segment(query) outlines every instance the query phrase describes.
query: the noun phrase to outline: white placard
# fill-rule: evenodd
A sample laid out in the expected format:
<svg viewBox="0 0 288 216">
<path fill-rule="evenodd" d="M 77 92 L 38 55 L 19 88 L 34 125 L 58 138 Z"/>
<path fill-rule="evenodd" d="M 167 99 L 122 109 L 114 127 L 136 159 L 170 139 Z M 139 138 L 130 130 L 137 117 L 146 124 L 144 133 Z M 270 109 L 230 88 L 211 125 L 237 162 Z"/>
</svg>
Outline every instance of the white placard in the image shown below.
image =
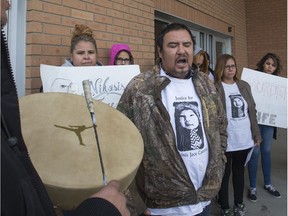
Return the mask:
<svg viewBox="0 0 288 216">
<path fill-rule="evenodd" d="M 116 108 L 122 94 L 129 81 L 135 76 L 140 73 L 139 65 L 131 65 L 109 66 L 100 66 L 78 67 L 73 67 L 53 66 L 41 64 L 40 67 L 40 71 L 42 82 L 43 88 L 43 92 L 62 92 L 76 94 L 80 95 L 84 95 L 82 84 L 82 80 L 89 80 L 91 84 L 91 91 L 93 99 L 99 100 L 115 108 Z"/>
<path fill-rule="evenodd" d="M 264 125 L 268 125 L 283 128 L 287 128 L 287 78 L 272 75 L 247 68 L 243 68 L 241 79 L 244 80 L 250 84 L 252 92 L 252 94 L 256 104 L 257 113 L 257 117 L 258 123 Z"/>
<path fill-rule="evenodd" d="M 250 160 L 253 152 L 256 145 L 254 145 L 249 151 L 247 155 L 246 160 L 244 166 L 246 166 Z"/>
</svg>

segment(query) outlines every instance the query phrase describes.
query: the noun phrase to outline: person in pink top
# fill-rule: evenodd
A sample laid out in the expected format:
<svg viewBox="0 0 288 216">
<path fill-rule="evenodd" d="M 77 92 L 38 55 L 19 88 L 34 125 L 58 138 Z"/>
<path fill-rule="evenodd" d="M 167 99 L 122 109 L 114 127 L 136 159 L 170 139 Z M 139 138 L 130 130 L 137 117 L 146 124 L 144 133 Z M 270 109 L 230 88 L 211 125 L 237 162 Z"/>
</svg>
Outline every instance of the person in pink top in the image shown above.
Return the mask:
<svg viewBox="0 0 288 216">
<path fill-rule="evenodd" d="M 110 52 L 110 60 L 109 65 L 130 65 L 134 64 L 134 61 L 133 56 L 132 56 L 130 47 L 126 44 L 115 44 L 111 47 Z"/>
</svg>

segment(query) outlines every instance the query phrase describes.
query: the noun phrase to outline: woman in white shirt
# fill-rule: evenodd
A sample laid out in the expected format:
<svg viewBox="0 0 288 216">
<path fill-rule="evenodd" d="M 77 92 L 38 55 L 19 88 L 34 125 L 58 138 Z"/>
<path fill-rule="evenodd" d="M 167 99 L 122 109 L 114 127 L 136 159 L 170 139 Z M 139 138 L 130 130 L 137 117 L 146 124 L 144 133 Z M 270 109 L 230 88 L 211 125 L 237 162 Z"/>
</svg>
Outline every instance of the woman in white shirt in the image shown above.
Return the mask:
<svg viewBox="0 0 288 216">
<path fill-rule="evenodd" d="M 227 162 L 225 168 L 225 173 L 222 180 L 221 188 L 218 194 L 218 203 L 220 204 L 222 211 L 222 215 L 233 215 L 245 215 L 246 208 L 243 202 L 244 180 L 244 173 L 245 169 L 244 166 L 249 150 L 255 145 L 259 145 L 261 138 L 257 122 L 255 104 L 254 100 L 252 96 L 251 89 L 248 83 L 242 80 L 240 80 L 236 65 L 236 61 L 234 57 L 228 54 L 224 54 L 218 58 L 215 69 L 215 85 L 218 91 L 227 115 L 228 124 L 227 129 L 227 136 L 228 134 L 226 154 Z M 232 181 L 234 192 L 234 206 L 233 211 L 230 209 L 228 195 L 229 178 L 232 170 Z"/>
</svg>

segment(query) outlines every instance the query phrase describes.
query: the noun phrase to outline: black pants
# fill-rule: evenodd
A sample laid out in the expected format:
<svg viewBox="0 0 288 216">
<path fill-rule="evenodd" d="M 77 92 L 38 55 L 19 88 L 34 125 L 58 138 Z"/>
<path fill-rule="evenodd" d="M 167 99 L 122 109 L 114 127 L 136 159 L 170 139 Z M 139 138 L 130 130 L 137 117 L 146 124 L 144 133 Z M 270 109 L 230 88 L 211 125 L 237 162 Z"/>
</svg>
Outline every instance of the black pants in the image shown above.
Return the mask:
<svg viewBox="0 0 288 216">
<path fill-rule="evenodd" d="M 227 158 L 227 162 L 225 168 L 225 172 L 222 181 L 221 187 L 219 193 L 218 192 L 219 197 L 218 202 L 221 206 L 222 209 L 229 209 L 229 196 L 228 198 L 229 190 L 229 180 L 231 172 L 231 167 L 232 169 L 232 181 L 234 193 L 234 205 L 243 203 L 244 181 L 244 175 L 245 169 L 244 165 L 246 160 L 247 155 L 250 149 L 246 149 L 246 150 L 235 151 L 231 152 L 226 152 L 225 154 Z"/>
</svg>

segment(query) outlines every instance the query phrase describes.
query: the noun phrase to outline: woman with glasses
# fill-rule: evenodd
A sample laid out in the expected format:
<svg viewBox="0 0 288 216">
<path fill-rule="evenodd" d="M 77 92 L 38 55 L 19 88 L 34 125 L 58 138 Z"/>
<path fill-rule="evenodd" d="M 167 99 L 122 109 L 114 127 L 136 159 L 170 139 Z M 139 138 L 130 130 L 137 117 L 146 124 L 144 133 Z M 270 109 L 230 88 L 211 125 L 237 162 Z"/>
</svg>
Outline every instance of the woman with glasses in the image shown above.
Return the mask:
<svg viewBox="0 0 288 216">
<path fill-rule="evenodd" d="M 134 63 L 134 61 L 133 56 L 132 56 L 130 47 L 126 44 L 115 44 L 111 47 L 110 52 L 110 60 L 109 65 L 133 65 Z"/>
<path fill-rule="evenodd" d="M 218 194 L 218 203 L 221 207 L 222 211 L 222 215 L 227 216 L 233 215 L 237 216 L 241 216 L 245 215 L 246 208 L 243 202 L 245 162 L 249 151 L 254 145 L 259 145 L 261 141 L 261 138 L 257 122 L 254 98 L 253 100 L 250 86 L 247 82 L 240 80 L 236 65 L 236 61 L 234 57 L 224 53 L 217 61 L 215 69 L 215 81 L 214 83 L 222 101 L 223 106 L 226 111 L 228 123 L 227 130 L 227 148 L 225 153 L 227 160 L 220 190 Z M 228 185 L 229 187 L 229 178 L 232 170 L 232 183 L 234 191 L 234 207 L 232 212 L 229 206 L 229 200 L 228 196 L 229 192 Z"/>
<path fill-rule="evenodd" d="M 256 202 L 257 200 L 256 186 L 256 182 L 258 162 L 259 153 L 261 152 L 261 161 L 262 169 L 264 180 L 264 189 L 270 194 L 276 198 L 281 198 L 281 194 L 271 185 L 271 150 L 273 139 L 276 139 L 276 127 L 265 125 L 259 125 L 259 127 L 263 140 L 260 146 L 253 149 L 253 153 L 250 160 L 248 164 L 249 179 L 250 187 L 248 191 L 248 199 L 252 202 Z M 280 59 L 276 54 L 272 53 L 268 53 L 255 65 L 257 66 L 256 70 L 272 75 L 276 75 L 277 76 L 281 73 L 282 69 L 282 65 Z"/>
</svg>

